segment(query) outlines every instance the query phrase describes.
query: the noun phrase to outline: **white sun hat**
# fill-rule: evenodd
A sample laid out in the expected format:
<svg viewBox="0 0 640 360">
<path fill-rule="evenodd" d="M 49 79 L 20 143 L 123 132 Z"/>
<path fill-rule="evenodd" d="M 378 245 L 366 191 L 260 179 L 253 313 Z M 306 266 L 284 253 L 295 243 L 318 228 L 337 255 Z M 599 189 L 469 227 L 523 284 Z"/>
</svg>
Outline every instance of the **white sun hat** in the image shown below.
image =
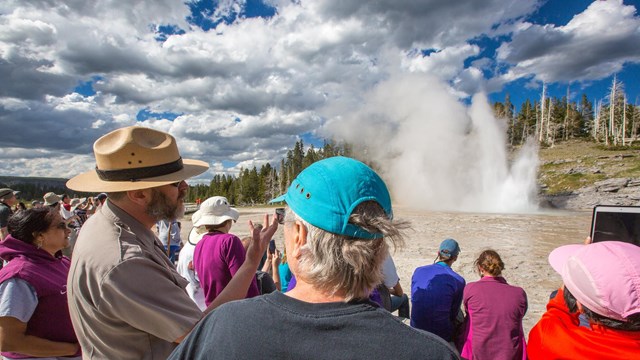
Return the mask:
<svg viewBox="0 0 640 360">
<path fill-rule="evenodd" d="M 232 220 L 236 221 L 239 217 L 239 213 L 236 209 L 231 207 L 227 199 L 221 196 L 214 196 L 206 200 L 201 204 L 199 209 L 200 215 L 193 223 L 194 227 L 205 225 L 218 225 L 228 220 Z"/>
</svg>

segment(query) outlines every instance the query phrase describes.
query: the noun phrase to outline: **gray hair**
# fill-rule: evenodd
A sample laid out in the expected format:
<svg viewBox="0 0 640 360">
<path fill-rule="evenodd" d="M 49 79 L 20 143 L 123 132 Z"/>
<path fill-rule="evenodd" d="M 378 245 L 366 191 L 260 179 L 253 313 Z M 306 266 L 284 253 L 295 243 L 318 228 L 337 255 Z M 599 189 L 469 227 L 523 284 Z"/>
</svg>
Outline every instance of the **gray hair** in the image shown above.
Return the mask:
<svg viewBox="0 0 640 360">
<path fill-rule="evenodd" d="M 363 239 L 334 234 L 321 229 L 310 224 L 296 214 L 292 209 L 288 208 L 285 218 L 286 226 L 290 226 L 296 220 L 301 222 L 308 230 L 307 242 L 301 249 L 299 261 L 298 276 L 316 288 L 327 293 L 344 295 L 346 301 L 367 298 L 371 290 L 383 282 L 382 265 L 388 253 L 389 242 L 396 248 L 404 246 L 404 232 L 411 225 L 406 221 L 390 220 L 378 203 L 371 201 L 366 201 L 357 206 L 350 215 L 349 222 L 371 233 L 381 233 L 384 237 L 377 239 Z"/>
</svg>

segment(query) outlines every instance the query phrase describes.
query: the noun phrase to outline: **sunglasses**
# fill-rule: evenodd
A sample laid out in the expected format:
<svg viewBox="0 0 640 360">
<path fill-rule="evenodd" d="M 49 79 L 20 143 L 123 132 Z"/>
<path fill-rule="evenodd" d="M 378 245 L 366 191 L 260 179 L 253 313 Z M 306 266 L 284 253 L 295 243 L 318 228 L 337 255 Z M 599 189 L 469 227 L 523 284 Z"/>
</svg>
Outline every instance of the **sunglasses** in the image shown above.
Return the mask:
<svg viewBox="0 0 640 360">
<path fill-rule="evenodd" d="M 174 183 L 169 184 L 169 185 L 173 186 L 177 188 L 179 188 L 181 184 L 184 181 L 182 180 Z"/>
</svg>

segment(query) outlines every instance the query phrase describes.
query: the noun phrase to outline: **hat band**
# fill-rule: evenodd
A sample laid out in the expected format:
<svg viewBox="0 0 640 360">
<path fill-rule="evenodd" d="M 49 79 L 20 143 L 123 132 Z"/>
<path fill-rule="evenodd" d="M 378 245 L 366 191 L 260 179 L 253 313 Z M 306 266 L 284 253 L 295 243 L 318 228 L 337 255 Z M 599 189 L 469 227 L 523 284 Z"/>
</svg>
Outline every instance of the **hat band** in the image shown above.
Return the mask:
<svg viewBox="0 0 640 360">
<path fill-rule="evenodd" d="M 143 179 L 157 177 L 177 172 L 183 169 L 183 162 L 181 156 L 178 160 L 164 164 L 130 169 L 108 170 L 101 170 L 96 167 L 96 172 L 99 178 L 104 181 L 129 181 L 134 182 Z"/>
</svg>

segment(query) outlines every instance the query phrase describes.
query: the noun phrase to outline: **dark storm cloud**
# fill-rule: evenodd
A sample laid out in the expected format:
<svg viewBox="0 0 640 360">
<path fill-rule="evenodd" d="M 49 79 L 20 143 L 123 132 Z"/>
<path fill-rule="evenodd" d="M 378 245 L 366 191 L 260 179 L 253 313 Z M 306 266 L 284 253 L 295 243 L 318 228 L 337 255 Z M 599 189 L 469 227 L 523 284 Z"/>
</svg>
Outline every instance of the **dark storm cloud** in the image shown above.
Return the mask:
<svg viewBox="0 0 640 360">
<path fill-rule="evenodd" d="M 67 153 L 80 154 L 91 153 L 92 145 L 95 140 L 106 132 L 105 129 L 94 129 L 90 126 L 96 119 L 90 114 L 75 109 L 65 110 L 57 110 L 32 101 L 29 105 L 29 108 L 12 111 L 0 107 L 0 147 L 26 147 L 36 149 L 61 150 Z"/>
<path fill-rule="evenodd" d="M 0 87 L 0 97 L 8 97 L 33 100 L 42 100 L 45 95 L 63 96 L 68 93 L 76 84 L 75 77 L 64 74 L 59 74 L 42 71 L 42 68 L 51 67 L 52 63 L 44 60 L 35 61 L 21 57 L 15 57 L 7 60 L 0 59 L 0 77 L 2 84 Z"/>
</svg>

